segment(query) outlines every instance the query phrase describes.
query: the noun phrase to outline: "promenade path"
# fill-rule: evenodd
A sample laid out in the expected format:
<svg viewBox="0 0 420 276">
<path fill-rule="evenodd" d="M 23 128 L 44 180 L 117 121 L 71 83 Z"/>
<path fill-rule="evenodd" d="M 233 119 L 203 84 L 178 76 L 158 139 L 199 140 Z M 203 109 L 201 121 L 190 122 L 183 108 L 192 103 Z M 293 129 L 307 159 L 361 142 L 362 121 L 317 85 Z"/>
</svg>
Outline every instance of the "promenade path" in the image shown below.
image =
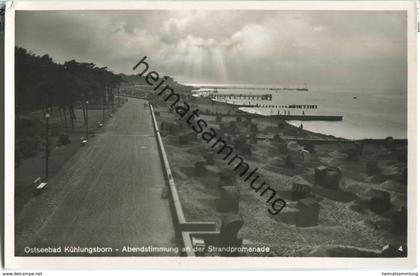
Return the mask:
<svg viewBox="0 0 420 276">
<path fill-rule="evenodd" d="M 149 110 L 141 99 L 129 99 L 106 124 L 102 132 L 91 138 L 88 144 L 77 152 L 56 175 L 50 178 L 47 190 L 42 194 L 31 199 L 17 216 L 15 222 L 15 251 L 17 256 L 28 255 L 24 253 L 25 247 L 61 247 L 61 255 L 78 256 L 131 255 L 165 256 L 176 255 L 174 251 L 161 253 L 123 252 L 124 247 L 177 247 L 176 238 L 168 200 L 160 198 L 165 181 Z M 64 246 L 87 247 L 110 247 L 112 251 L 105 254 L 72 253 L 63 255 Z"/>
</svg>

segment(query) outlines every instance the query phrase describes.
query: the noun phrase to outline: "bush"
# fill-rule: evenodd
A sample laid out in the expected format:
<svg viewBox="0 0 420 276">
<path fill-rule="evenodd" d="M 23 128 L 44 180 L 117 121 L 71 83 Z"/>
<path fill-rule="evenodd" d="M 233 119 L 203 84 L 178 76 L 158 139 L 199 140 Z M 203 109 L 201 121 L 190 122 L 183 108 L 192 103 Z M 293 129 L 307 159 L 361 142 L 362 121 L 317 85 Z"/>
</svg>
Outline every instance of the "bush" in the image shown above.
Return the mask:
<svg viewBox="0 0 420 276">
<path fill-rule="evenodd" d="M 35 155 L 39 149 L 40 145 L 40 135 L 42 132 L 42 123 L 39 119 L 35 117 L 25 116 L 17 116 L 15 123 L 15 165 L 19 166 L 20 161 L 25 158 L 30 157 Z"/>
<path fill-rule="evenodd" d="M 16 119 L 15 126 L 17 132 L 22 131 L 34 131 L 34 129 L 37 129 L 41 127 L 42 125 L 41 121 L 37 118 L 28 116 L 19 116 L 19 119 Z"/>
<path fill-rule="evenodd" d="M 71 143 L 69 136 L 65 134 L 60 134 L 58 137 L 56 145 L 59 146 L 66 145 Z"/>
</svg>

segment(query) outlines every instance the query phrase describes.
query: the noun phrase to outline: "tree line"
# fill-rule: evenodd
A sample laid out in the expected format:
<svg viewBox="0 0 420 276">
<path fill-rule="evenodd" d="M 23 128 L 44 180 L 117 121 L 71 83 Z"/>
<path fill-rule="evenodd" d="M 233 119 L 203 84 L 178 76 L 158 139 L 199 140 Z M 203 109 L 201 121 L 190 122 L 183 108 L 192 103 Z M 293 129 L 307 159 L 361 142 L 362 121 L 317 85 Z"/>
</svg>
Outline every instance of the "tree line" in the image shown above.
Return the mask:
<svg viewBox="0 0 420 276">
<path fill-rule="evenodd" d="M 123 81 L 121 75 L 115 74 L 107 69 L 107 67 L 98 67 L 94 63 L 80 62 L 73 60 L 67 61 L 62 64 L 57 63 L 48 55 L 38 56 L 23 48 L 15 47 L 15 103 L 16 113 L 24 113 L 42 109 L 46 111 L 54 107 L 58 108 L 60 115 L 64 117 L 65 124 L 66 128 L 68 120 L 71 127 L 74 128 L 74 119 L 76 119 L 74 108 L 78 105 L 82 106 L 83 113 L 85 113 L 85 105 L 86 101 L 103 102 L 113 98 L 113 89 L 117 88 Z"/>
</svg>

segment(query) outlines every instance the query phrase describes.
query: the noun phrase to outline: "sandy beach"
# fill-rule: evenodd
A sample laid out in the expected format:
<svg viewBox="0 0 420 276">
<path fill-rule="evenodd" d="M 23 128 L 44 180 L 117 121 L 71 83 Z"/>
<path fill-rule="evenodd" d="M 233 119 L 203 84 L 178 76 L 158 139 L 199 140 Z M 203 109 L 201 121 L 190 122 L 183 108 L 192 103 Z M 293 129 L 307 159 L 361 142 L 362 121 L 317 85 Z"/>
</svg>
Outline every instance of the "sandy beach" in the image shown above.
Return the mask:
<svg viewBox="0 0 420 276">
<path fill-rule="evenodd" d="M 244 223 L 238 236 L 242 238 L 244 246 L 270 246 L 269 256 L 346 256 L 350 257 L 363 256 L 381 256 L 383 248 L 389 244 L 406 245 L 406 220 L 407 184 L 405 176 L 407 163 L 407 140 L 387 139 L 364 139 L 357 142 L 304 130 L 275 118 L 260 116 L 234 116 L 244 114 L 233 105 L 213 102 L 206 97 L 190 97 L 188 87 L 181 90 L 191 105 L 200 110 L 201 117 L 221 133 L 224 124 L 229 124 L 232 128 L 225 134 L 228 140 L 232 141 L 241 136 L 247 138 L 247 143 L 251 144 L 251 152 L 245 155 L 247 162 L 258 168 L 260 172 L 286 200 L 287 205 L 278 215 L 269 215 L 264 201 L 246 184 L 236 176 L 233 184 L 240 189 L 239 212 L 243 217 Z M 220 227 L 222 212 L 217 211 L 221 193 L 217 186 L 221 172 L 228 171 L 235 173 L 216 155 L 212 161 L 208 159 L 209 146 L 197 138 L 189 126 L 174 112 L 169 110 L 166 103 L 150 93 L 148 99 L 154 106 L 163 139 L 180 196 L 183 209 L 188 221 L 216 221 Z M 301 227 L 297 225 L 302 213 L 300 206 L 302 199 L 308 199 L 320 206 L 316 225 Z M 322 166 L 337 168 L 341 174 L 336 187 L 327 187 L 315 184 L 315 169 Z M 379 189 L 381 195 L 389 196 L 389 205 L 383 210 L 377 210 L 373 204 Z M 292 141 L 310 153 L 303 158 L 297 155 L 286 145 Z M 309 187 L 309 192 L 297 199 L 293 190 L 296 184 Z M 197 172 L 195 164 L 205 162 L 205 171 Z M 188 136 L 187 141 L 180 139 L 181 136 Z M 251 130 L 251 125 L 256 125 L 257 129 Z M 288 164 L 289 155 L 293 165 Z"/>
</svg>

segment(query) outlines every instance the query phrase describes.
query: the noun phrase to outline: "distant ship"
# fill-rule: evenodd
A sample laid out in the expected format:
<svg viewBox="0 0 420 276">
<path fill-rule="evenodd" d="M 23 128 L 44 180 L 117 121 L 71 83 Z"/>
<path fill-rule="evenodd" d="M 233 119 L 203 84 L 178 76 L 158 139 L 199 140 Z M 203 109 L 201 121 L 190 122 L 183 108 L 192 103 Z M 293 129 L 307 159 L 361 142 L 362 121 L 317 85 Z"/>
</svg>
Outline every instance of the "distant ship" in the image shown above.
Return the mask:
<svg viewBox="0 0 420 276">
<path fill-rule="evenodd" d="M 309 91 L 309 88 L 308 90 L 306 83 L 304 88 L 296 88 L 296 91 Z"/>
</svg>

